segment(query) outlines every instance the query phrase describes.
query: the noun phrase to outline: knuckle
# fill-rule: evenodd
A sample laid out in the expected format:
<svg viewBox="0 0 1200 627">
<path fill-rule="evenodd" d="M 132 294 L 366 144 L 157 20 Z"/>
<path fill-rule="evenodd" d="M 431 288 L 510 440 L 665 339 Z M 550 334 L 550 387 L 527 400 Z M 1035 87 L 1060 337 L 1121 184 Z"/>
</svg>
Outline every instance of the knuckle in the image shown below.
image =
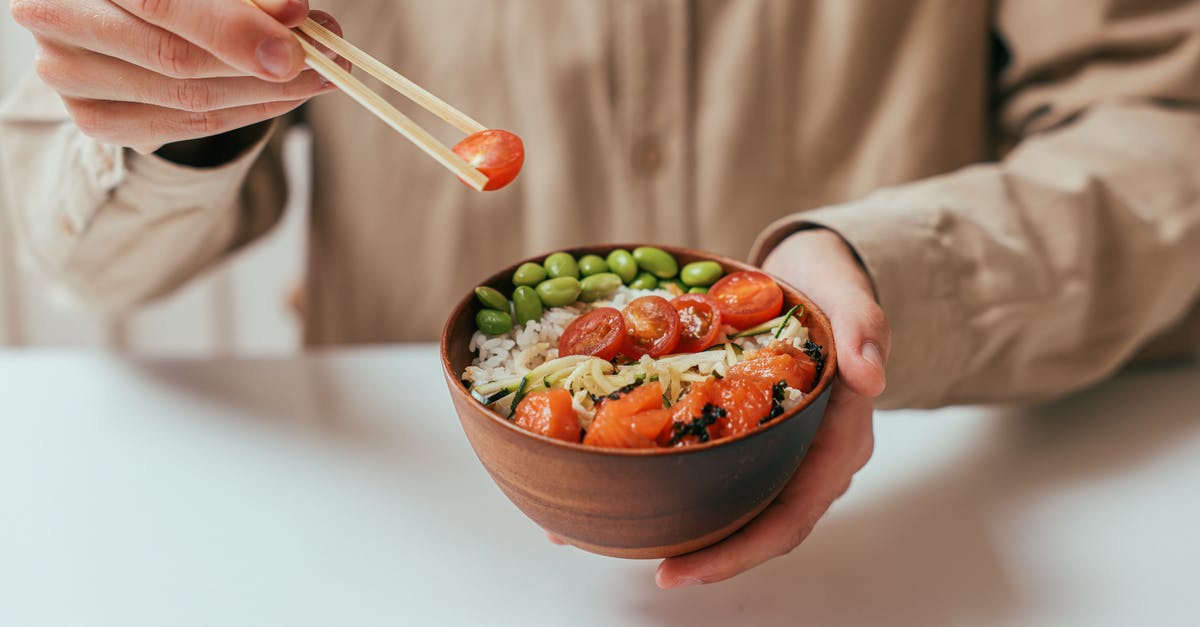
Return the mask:
<svg viewBox="0 0 1200 627">
<path fill-rule="evenodd" d="M 863 307 L 862 312 L 863 320 L 870 328 L 880 330 L 886 332 L 888 328 L 888 323 L 887 318 L 881 307 L 877 304 L 873 302 Z"/>
<path fill-rule="evenodd" d="M 178 35 L 159 29 L 154 29 L 150 49 L 151 59 L 164 74 L 173 78 L 184 79 L 197 77 L 200 71 L 201 62 L 199 49 Z"/>
<path fill-rule="evenodd" d="M 63 23 L 63 18 L 61 12 L 55 4 L 41 0 L 10 0 L 10 12 L 15 22 L 31 31 L 40 31 L 50 29 Z"/>
<path fill-rule="evenodd" d="M 88 101 L 72 100 L 67 103 L 68 110 L 78 129 L 85 135 L 97 139 L 104 139 L 108 134 L 112 123 L 110 117 L 105 114 L 97 103 Z"/>
<path fill-rule="evenodd" d="M 68 81 L 69 71 L 58 54 L 46 46 L 38 45 L 35 52 L 34 65 L 35 72 L 44 83 L 54 89 L 61 91 Z"/>
<path fill-rule="evenodd" d="M 183 79 L 175 82 L 172 90 L 171 103 L 175 108 L 191 112 L 207 112 L 216 108 L 216 96 L 210 82 L 200 79 Z"/>
<path fill-rule="evenodd" d="M 810 534 L 816 524 L 808 521 L 804 521 L 792 529 L 783 545 L 779 546 L 777 552 L 776 557 L 784 556 L 791 552 L 802 544 Z"/>
<path fill-rule="evenodd" d="M 868 431 L 861 440 L 853 459 L 854 467 L 854 472 L 857 472 L 866 466 L 874 454 L 875 442 L 873 432 Z"/>
<path fill-rule="evenodd" d="M 220 130 L 219 125 L 219 121 L 216 115 L 210 112 L 193 112 L 184 116 L 181 122 L 182 129 L 184 133 L 191 137 L 206 137 L 218 134 Z"/>
<path fill-rule="evenodd" d="M 134 12 L 143 17 L 153 21 L 161 19 L 169 13 L 170 5 L 170 0 L 132 0 L 132 7 Z"/>
</svg>

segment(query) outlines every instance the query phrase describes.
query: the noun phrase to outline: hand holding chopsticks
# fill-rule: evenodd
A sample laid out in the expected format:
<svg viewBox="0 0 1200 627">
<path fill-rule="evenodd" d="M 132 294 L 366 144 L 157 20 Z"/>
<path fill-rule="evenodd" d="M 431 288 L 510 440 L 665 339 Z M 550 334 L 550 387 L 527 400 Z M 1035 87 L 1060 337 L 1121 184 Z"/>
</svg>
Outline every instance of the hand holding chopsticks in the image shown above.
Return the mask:
<svg viewBox="0 0 1200 627">
<path fill-rule="evenodd" d="M 313 20 L 308 18 L 297 30 L 344 58 L 469 136 L 452 151 L 352 75 L 323 54 L 303 37 L 295 35 L 305 53 L 306 63 L 373 114 L 411 141 L 477 191 L 499 189 L 513 179 L 523 164 L 523 146 L 519 138 L 505 131 L 490 130 L 351 44 Z"/>
</svg>

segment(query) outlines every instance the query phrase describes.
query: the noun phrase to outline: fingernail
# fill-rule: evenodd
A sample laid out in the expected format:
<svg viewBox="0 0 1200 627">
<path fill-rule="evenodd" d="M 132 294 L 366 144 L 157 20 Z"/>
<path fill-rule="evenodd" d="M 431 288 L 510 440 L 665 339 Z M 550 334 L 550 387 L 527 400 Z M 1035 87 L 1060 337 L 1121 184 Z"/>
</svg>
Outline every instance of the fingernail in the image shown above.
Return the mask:
<svg viewBox="0 0 1200 627">
<path fill-rule="evenodd" d="M 862 346 L 860 351 L 863 358 L 882 373 L 885 372 L 884 362 L 880 351 L 877 345 L 872 342 L 865 342 Z"/>
<path fill-rule="evenodd" d="M 681 588 L 701 585 L 704 583 L 702 580 L 693 578 L 679 578 L 681 579 L 676 579 L 671 587 L 674 588 Z"/>
<path fill-rule="evenodd" d="M 279 13 L 294 6 L 303 6 L 299 0 L 254 0 L 256 5 L 267 12 L 274 13 Z"/>
<path fill-rule="evenodd" d="M 267 72 L 274 76 L 282 78 L 287 76 L 293 71 L 293 54 L 291 45 L 286 41 L 280 38 L 272 38 L 262 42 L 257 49 L 257 56 L 260 63 Z"/>
</svg>

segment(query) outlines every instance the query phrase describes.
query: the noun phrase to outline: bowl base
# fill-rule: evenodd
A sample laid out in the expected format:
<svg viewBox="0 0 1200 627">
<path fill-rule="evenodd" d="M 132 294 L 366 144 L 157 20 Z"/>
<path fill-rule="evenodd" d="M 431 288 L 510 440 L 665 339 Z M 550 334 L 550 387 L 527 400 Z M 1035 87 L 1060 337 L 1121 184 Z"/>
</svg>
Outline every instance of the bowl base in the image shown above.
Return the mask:
<svg viewBox="0 0 1200 627">
<path fill-rule="evenodd" d="M 660 559 L 682 555 L 703 549 L 718 543 L 742 528 L 765 509 L 775 499 L 772 497 L 756 508 L 722 528 L 695 539 L 669 545 L 649 547 L 617 547 L 597 545 L 582 541 L 554 531 L 554 536 L 575 547 L 596 554 L 610 557 L 630 559 Z"/>
</svg>

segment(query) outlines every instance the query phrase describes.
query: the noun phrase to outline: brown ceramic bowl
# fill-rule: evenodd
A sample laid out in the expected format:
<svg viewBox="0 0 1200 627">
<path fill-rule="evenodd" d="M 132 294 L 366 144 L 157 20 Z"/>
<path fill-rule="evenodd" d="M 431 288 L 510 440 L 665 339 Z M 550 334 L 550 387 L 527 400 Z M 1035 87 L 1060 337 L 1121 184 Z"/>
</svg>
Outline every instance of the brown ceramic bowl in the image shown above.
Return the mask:
<svg viewBox="0 0 1200 627">
<path fill-rule="evenodd" d="M 538 525 L 571 544 L 594 553 L 625 558 L 661 558 L 690 552 L 718 542 L 751 520 L 767 506 L 791 477 L 809 446 L 826 407 L 837 362 L 830 323 L 822 311 L 803 294 L 779 280 L 785 295 L 785 309 L 799 303 L 806 307 L 811 338 L 826 349 L 826 366 L 812 393 L 786 414 L 752 433 L 686 448 L 642 449 L 606 449 L 561 441 L 524 431 L 476 401 L 459 377 L 472 358 L 468 346 L 479 306 L 472 293 L 464 297 L 451 314 L 442 335 L 441 352 L 444 372 L 459 420 L 480 461 L 506 496 Z M 716 260 L 729 272 L 756 268 L 732 259 L 688 249 L 657 246 L 673 254 L 682 265 L 697 260 Z M 481 282 L 509 294 L 512 289 L 511 277 L 520 261 Z M 634 249 L 636 244 L 576 248 L 569 251 L 578 257 L 590 253 L 604 254 L 615 248 Z"/>
</svg>

